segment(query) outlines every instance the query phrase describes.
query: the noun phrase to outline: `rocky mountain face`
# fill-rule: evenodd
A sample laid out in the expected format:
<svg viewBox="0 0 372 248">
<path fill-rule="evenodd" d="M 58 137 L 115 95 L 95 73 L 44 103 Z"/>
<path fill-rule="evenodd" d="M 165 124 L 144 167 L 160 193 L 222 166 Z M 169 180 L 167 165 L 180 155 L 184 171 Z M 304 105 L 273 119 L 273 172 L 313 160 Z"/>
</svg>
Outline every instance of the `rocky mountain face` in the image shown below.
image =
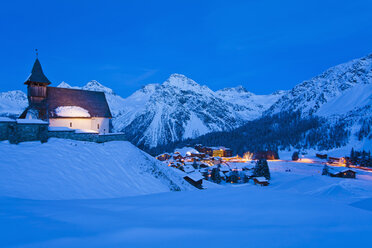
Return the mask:
<svg viewBox="0 0 372 248">
<path fill-rule="evenodd" d="M 194 138 L 210 132 L 231 130 L 240 126 L 248 121 L 256 118 L 271 105 L 268 101 L 272 102 L 279 98 L 280 94 L 265 96 L 257 96 L 249 92 L 242 87 L 224 89 L 216 92 L 213 91 L 206 86 L 200 85 L 194 81 L 180 74 L 173 74 L 162 84 L 150 84 L 137 91 L 125 100 L 124 108 L 119 115 L 114 119 L 113 124 L 116 130 L 125 132 L 128 136 L 135 144 L 147 147 L 153 147 L 188 138 Z"/>
<path fill-rule="evenodd" d="M 341 111 L 351 110 L 356 107 L 360 107 L 361 104 L 355 94 L 360 94 L 357 92 L 367 90 L 367 94 L 372 94 L 368 90 L 369 86 L 372 82 L 372 54 L 368 55 L 368 56 L 335 66 L 329 69 L 317 76 L 296 86 L 291 90 L 285 94 L 264 113 L 269 115 L 283 111 L 300 111 L 305 115 L 321 113 L 321 115 L 330 115 L 339 114 L 340 109 Z M 335 102 L 335 99 L 342 97 L 345 93 L 349 95 L 349 91 L 355 92 L 349 97 L 347 109 L 344 109 L 341 103 L 343 101 Z"/>
<path fill-rule="evenodd" d="M 372 145 L 372 131 L 371 133 L 372 119 L 372 54 L 365 57 L 332 67 L 321 74 L 296 86 L 291 90 L 285 94 L 264 113 L 264 115 L 271 115 L 285 111 L 300 111 L 303 117 L 311 115 L 316 115 L 325 118 L 328 126 L 343 126 L 345 130 L 350 133 L 348 143 L 361 149 L 371 149 Z"/>
</svg>

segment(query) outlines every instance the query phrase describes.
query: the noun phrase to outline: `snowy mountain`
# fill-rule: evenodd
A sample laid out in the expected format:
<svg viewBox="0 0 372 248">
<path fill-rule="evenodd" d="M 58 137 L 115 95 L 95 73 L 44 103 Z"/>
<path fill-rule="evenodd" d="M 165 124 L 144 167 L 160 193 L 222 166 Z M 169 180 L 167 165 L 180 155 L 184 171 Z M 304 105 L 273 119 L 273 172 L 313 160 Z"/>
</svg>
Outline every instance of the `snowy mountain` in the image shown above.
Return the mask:
<svg viewBox="0 0 372 248">
<path fill-rule="evenodd" d="M 350 133 L 347 143 L 352 146 L 359 147 L 361 142 L 367 144 L 363 146 L 367 150 L 372 148 L 370 144 L 372 137 L 371 127 L 372 123 L 372 54 L 365 57 L 332 67 L 321 74 L 296 86 L 290 91 L 285 94 L 263 114 L 270 115 L 284 111 L 300 111 L 304 117 L 314 114 L 325 118 L 326 125 L 344 127 L 342 128 Z"/>
<path fill-rule="evenodd" d="M 38 142 L 26 142 L 15 146 L 5 142 L 0 143 L 0 192 L 1 196 L 29 199 L 65 199 L 110 198 L 139 195 L 193 189 L 195 188 L 182 179 L 182 175 L 170 168 L 161 164 L 160 162 L 128 142 L 119 141 L 100 144 L 89 142 L 74 141 L 61 139 L 51 139 L 43 145 Z"/>
<path fill-rule="evenodd" d="M 269 95 L 257 95 L 252 93 L 247 90 L 242 86 L 238 86 L 234 88 L 226 88 L 219 90 L 216 92 L 220 97 L 226 101 L 239 105 L 243 107 L 248 107 L 253 111 L 247 111 L 248 117 L 247 115 L 247 120 L 251 120 L 256 118 L 261 117 L 262 113 L 269 108 L 281 97 L 287 92 L 285 91 L 277 91 Z"/>
<path fill-rule="evenodd" d="M 329 116 L 346 112 L 363 106 L 369 103 L 367 99 L 372 97 L 371 89 L 369 85 L 372 84 L 372 53 L 368 56 L 358 59 L 330 68 L 323 73 L 315 77 L 296 86 L 291 90 L 285 94 L 274 104 L 270 107 L 266 114 L 272 114 L 284 111 L 294 111 L 299 110 L 305 115 L 318 113 L 323 116 Z M 361 93 L 363 96 L 360 100 Z"/>
<path fill-rule="evenodd" d="M 206 86 L 201 85 L 181 74 L 173 74 L 162 84 L 151 84 L 144 87 L 125 99 L 124 103 L 124 107 L 120 115 L 112 121 L 116 130 L 125 132 L 128 136 L 130 140 L 136 144 L 151 147 L 162 145 L 179 140 L 196 137 L 210 132 L 231 130 L 240 126 L 249 120 L 255 119 L 275 101 L 282 95 L 258 96 L 249 92 L 242 87 L 224 89 L 216 92 L 213 91 Z"/>
<path fill-rule="evenodd" d="M 27 107 L 28 103 L 27 96 L 24 92 L 17 90 L 13 91 L 5 92 L 0 93 L 0 116 L 12 117 L 16 117 L 20 115 L 25 108 Z"/>
</svg>

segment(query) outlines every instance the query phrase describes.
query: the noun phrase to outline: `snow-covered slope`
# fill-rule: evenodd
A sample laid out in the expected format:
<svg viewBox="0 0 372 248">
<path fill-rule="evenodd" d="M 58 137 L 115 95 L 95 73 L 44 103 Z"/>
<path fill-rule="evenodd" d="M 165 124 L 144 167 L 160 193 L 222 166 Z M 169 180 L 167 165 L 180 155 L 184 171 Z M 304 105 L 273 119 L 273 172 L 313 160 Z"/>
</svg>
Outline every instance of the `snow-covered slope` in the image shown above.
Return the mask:
<svg viewBox="0 0 372 248">
<path fill-rule="evenodd" d="M 25 93 L 21 91 L 17 90 L 13 91 L 5 92 L 0 93 L 0 116 L 15 117 L 19 116 L 26 107 L 27 107 L 28 103 L 27 97 Z"/>
<path fill-rule="evenodd" d="M 121 113 L 113 122 L 115 129 L 119 131 L 124 131 L 134 143 L 147 146 L 152 147 L 187 138 L 194 138 L 209 132 L 230 130 L 240 126 L 249 120 L 255 119 L 260 116 L 262 112 L 270 106 L 272 102 L 279 98 L 280 94 L 271 95 L 267 97 L 263 96 L 257 96 L 247 91 L 241 87 L 226 89 L 215 92 L 210 89 L 206 86 L 199 85 L 194 81 L 180 74 L 173 74 L 162 84 L 151 84 L 144 87 L 125 99 L 124 108 Z"/>
<path fill-rule="evenodd" d="M 323 116 L 328 116 L 351 110 L 355 108 L 361 107 L 360 104 L 365 104 L 359 99 L 360 93 L 364 99 L 371 97 L 371 87 L 365 85 L 372 84 L 372 53 L 368 56 L 358 59 L 330 68 L 320 75 L 313 78 L 298 85 L 284 95 L 274 104 L 270 107 L 266 114 L 271 114 L 286 111 L 300 110 L 305 115 L 319 112 Z M 347 102 L 342 103 L 345 99 Z M 367 92 L 359 92 L 365 90 Z M 345 107 L 347 109 L 340 110 Z M 321 107 L 325 105 L 323 109 Z"/>
<path fill-rule="evenodd" d="M 170 168 L 166 167 L 149 155 L 140 150 L 128 142 L 118 141 L 101 144 L 58 139 L 51 139 L 43 145 L 38 142 L 27 142 L 16 145 L 12 145 L 5 141 L 0 143 L 0 196 L 34 199 L 75 199 L 98 198 L 108 198 L 165 192 L 173 190 L 193 189 L 191 185 L 184 181 L 181 176 Z"/>
</svg>

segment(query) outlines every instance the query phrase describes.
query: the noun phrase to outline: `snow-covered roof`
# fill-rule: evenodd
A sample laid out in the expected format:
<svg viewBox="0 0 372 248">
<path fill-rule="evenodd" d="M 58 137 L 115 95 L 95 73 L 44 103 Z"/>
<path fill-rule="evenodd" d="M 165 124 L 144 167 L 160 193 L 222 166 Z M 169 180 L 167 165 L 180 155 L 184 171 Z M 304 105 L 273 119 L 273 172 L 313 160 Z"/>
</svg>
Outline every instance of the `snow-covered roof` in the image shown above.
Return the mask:
<svg viewBox="0 0 372 248">
<path fill-rule="evenodd" d="M 42 120 L 38 119 L 18 119 L 16 120 L 18 124 L 47 124 L 49 123 Z"/>
<path fill-rule="evenodd" d="M 188 165 L 184 165 L 183 168 L 186 173 L 190 173 L 195 171 L 195 170 L 192 166 Z"/>
<path fill-rule="evenodd" d="M 264 177 L 255 177 L 255 179 L 259 182 L 268 182 L 268 180 Z"/>
<path fill-rule="evenodd" d="M 59 117 L 90 117 L 88 110 L 78 106 L 60 106 L 56 108 L 54 112 Z"/>
<path fill-rule="evenodd" d="M 191 155 L 191 153 L 195 154 L 199 154 L 199 152 L 195 149 L 191 147 L 182 147 L 184 148 L 179 148 L 175 150 L 175 154 L 177 151 L 181 156 L 185 157 L 187 155 Z"/>
<path fill-rule="evenodd" d="M 205 178 L 201 175 L 202 174 L 198 172 L 195 172 L 188 174 L 184 177 L 189 177 L 191 179 L 196 182 L 197 181 L 204 179 Z"/>
<path fill-rule="evenodd" d="M 330 173 L 334 173 L 334 174 L 338 173 L 342 173 L 347 171 L 351 171 L 356 172 L 350 168 L 344 167 L 332 167 L 328 166 L 328 170 Z"/>
</svg>

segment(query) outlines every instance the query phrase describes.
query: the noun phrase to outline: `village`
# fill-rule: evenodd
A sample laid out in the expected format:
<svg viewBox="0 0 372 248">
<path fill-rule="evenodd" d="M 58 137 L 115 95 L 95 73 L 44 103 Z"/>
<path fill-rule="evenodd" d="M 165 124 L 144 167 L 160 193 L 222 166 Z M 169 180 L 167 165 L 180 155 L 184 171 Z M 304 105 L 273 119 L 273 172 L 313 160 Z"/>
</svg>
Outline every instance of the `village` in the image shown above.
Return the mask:
<svg viewBox="0 0 372 248">
<path fill-rule="evenodd" d="M 305 158 L 303 155 L 300 159 L 298 152 L 293 153 L 291 160 L 280 160 L 278 155 L 275 151 L 251 152 L 246 152 L 242 157 L 238 155 L 233 156 L 232 150 L 223 146 L 217 147 L 210 147 L 199 144 L 192 147 L 186 147 L 174 150 L 174 153 L 164 153 L 155 157 L 166 166 L 177 169 L 185 173 L 184 179 L 197 188 L 203 189 L 203 181 L 212 182 L 218 184 L 238 184 L 251 183 L 261 186 L 268 186 L 270 179 L 270 170 L 267 161 L 272 162 L 284 162 L 288 164 L 292 163 L 315 164 L 324 166 L 320 174 L 326 176 L 344 178 L 356 178 L 356 169 L 360 169 L 366 171 L 372 171 L 372 169 L 349 164 L 349 157 L 329 157 L 325 154 L 316 154 L 316 159 Z M 284 171 L 291 172 L 291 168 L 289 167 Z"/>
</svg>

